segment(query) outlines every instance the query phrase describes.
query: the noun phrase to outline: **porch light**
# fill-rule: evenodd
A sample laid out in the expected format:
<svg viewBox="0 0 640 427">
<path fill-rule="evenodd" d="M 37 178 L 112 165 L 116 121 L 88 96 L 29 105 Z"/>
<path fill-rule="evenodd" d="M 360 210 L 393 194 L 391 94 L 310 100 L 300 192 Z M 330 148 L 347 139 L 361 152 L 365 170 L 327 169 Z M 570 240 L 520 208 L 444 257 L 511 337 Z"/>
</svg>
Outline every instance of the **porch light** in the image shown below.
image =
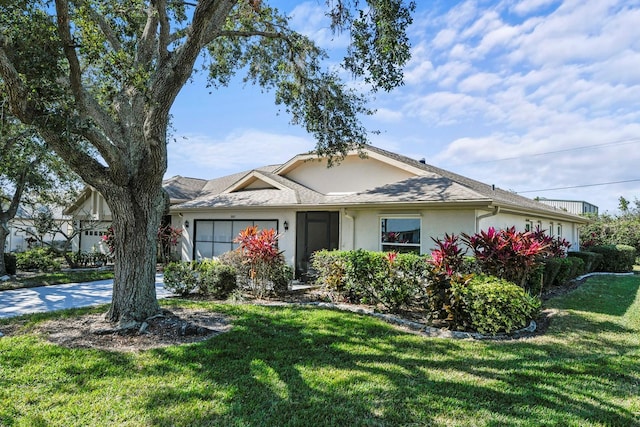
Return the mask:
<svg viewBox="0 0 640 427">
<path fill-rule="evenodd" d="M 187 230 L 189 227 L 189 222 L 190 221 L 186 220 L 184 222 L 184 226 Z"/>
<path fill-rule="evenodd" d="M 289 227 L 289 225 L 288 221 L 285 220 L 283 224 L 285 232 L 286 231 L 288 231 Z"/>
</svg>

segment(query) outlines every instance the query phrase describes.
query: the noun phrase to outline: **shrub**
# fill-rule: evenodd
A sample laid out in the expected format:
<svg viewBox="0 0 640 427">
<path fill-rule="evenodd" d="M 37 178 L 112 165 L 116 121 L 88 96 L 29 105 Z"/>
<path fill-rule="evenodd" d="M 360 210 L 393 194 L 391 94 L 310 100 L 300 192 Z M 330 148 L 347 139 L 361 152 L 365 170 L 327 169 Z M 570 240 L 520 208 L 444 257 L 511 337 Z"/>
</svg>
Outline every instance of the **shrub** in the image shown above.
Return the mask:
<svg viewBox="0 0 640 427">
<path fill-rule="evenodd" d="M 241 252 L 236 250 L 235 250 L 224 253 L 218 258 L 219 262 L 230 266 L 234 268 L 237 274 L 236 279 L 237 286 L 240 288 L 244 288 L 249 287 L 250 277 L 250 266 Z"/>
<path fill-rule="evenodd" d="M 13 253 L 5 253 L 4 256 L 5 269 L 7 274 L 10 275 L 15 275 L 17 271 L 17 262 L 16 255 Z"/>
<path fill-rule="evenodd" d="M 453 287 L 457 284 L 465 283 L 470 276 L 463 275 L 459 270 L 464 264 L 464 255 L 462 250 L 458 245 L 458 236 L 445 234 L 444 241 L 433 239 L 438 246 L 432 252 L 427 264 L 432 267 L 427 273 L 428 278 L 424 289 L 425 297 L 424 305 L 432 319 L 444 320 L 454 329 L 464 329 L 468 327 L 470 321 L 462 309 L 462 301 L 459 293 L 454 292 Z"/>
<path fill-rule="evenodd" d="M 571 270 L 569 280 L 576 278 L 584 274 L 585 272 L 585 264 L 583 260 L 579 258 L 571 257 L 572 258 L 568 258 L 571 263 Z"/>
<path fill-rule="evenodd" d="M 525 327 L 530 320 L 536 316 L 540 306 L 540 301 L 526 293 L 523 288 L 513 283 L 491 276 L 477 275 L 465 283 L 453 283 L 453 293 L 459 296 L 470 321 L 472 329 L 484 334 L 511 333 L 516 330 Z"/>
<path fill-rule="evenodd" d="M 258 226 L 250 226 L 240 232 L 238 236 L 234 241 L 240 245 L 239 250 L 245 258 L 245 262 L 249 265 L 249 283 L 255 296 L 259 298 L 265 294 L 270 283 L 274 287 L 273 279 L 282 277 L 280 271 L 285 263 L 281 253 L 278 249 L 277 241 L 279 237 L 276 233 L 274 229 L 268 229 L 258 230 Z"/>
<path fill-rule="evenodd" d="M 182 296 L 186 296 L 198 288 L 198 275 L 193 262 L 171 262 L 164 267 L 164 287 L 172 292 Z"/>
<path fill-rule="evenodd" d="M 543 284 L 543 289 L 548 289 L 556 283 L 556 279 L 560 272 L 563 266 L 565 259 L 561 258 L 554 257 L 546 259 L 544 263 Z"/>
<path fill-rule="evenodd" d="M 237 283 L 236 279 L 237 273 L 234 267 L 215 260 L 207 260 L 200 262 L 197 266 L 197 270 L 199 274 L 197 277 L 197 287 L 200 292 L 205 295 L 211 295 L 218 298 L 227 298 L 233 291 L 237 289 Z"/>
<path fill-rule="evenodd" d="M 294 275 L 293 269 L 283 261 L 285 260 L 280 258 L 280 262 L 274 263 L 269 274 L 269 279 L 272 284 L 272 290 L 277 294 L 281 294 L 289 290 L 289 285 L 293 279 Z"/>
<path fill-rule="evenodd" d="M 584 273 L 590 273 L 598 269 L 603 258 L 602 254 L 597 253 L 589 251 L 582 251 L 578 252 L 569 252 L 567 257 L 574 258 L 579 258 L 583 260 L 584 264 Z"/>
<path fill-rule="evenodd" d="M 610 272 L 632 272 L 636 256 L 636 251 L 634 247 L 626 245 L 602 245 L 600 246 L 594 246 L 590 248 L 590 251 L 602 254 L 603 258 L 599 271 Z"/>
<path fill-rule="evenodd" d="M 518 284 L 524 287 L 526 285 L 529 273 L 533 270 L 543 257 L 548 254 L 549 243 L 538 234 L 517 232 L 514 227 L 502 230 L 496 230 L 491 226 L 486 232 L 482 231 L 472 236 L 462 234 L 463 240 L 472 250 L 483 273 L 496 276 Z"/>
<path fill-rule="evenodd" d="M 57 271 L 61 269 L 61 263 L 57 261 L 51 251 L 45 248 L 36 248 L 20 253 L 16 253 L 16 266 L 18 270 L 22 270 Z"/>
<path fill-rule="evenodd" d="M 385 253 L 359 249 L 354 251 L 328 251 L 324 250 L 314 253 L 313 260 L 313 267 L 319 274 L 318 281 L 331 296 L 333 300 L 340 300 L 352 303 L 380 304 L 391 311 L 397 311 L 414 302 L 425 277 L 425 271 L 428 267 L 424 257 L 409 253 Z"/>
<path fill-rule="evenodd" d="M 325 249 L 313 253 L 312 258 L 312 267 L 317 273 L 316 283 L 321 285 L 327 291 L 332 292 L 343 293 L 347 284 L 346 266 L 348 262 L 349 252 L 334 250 L 330 251 Z"/>
</svg>

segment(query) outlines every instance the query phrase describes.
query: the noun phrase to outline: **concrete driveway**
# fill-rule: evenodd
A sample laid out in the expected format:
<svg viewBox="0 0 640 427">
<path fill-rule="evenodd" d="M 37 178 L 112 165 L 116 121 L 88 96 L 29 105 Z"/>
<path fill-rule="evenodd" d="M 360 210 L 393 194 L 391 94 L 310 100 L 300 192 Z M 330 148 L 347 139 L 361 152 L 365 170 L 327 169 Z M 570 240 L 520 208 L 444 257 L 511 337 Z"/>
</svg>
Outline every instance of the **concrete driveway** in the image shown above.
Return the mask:
<svg viewBox="0 0 640 427">
<path fill-rule="evenodd" d="M 113 279 L 99 281 L 47 286 L 12 290 L 0 291 L 0 318 L 5 318 L 34 313 L 106 304 L 111 302 Z M 156 293 L 158 298 L 164 298 L 173 294 L 164 288 L 162 275 L 156 275 Z"/>
</svg>

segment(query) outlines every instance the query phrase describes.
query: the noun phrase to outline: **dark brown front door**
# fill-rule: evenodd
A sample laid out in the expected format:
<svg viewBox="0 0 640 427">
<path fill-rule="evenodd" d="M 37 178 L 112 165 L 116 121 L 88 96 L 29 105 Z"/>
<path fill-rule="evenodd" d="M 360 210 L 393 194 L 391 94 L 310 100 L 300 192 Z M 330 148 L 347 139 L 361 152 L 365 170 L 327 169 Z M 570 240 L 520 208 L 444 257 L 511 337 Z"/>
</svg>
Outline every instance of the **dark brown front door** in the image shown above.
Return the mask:
<svg viewBox="0 0 640 427">
<path fill-rule="evenodd" d="M 318 250 L 325 249 L 331 250 L 338 249 L 339 241 L 339 217 L 338 212 L 323 211 L 297 212 L 296 231 L 296 277 L 300 279 L 305 280 L 309 275 L 311 267 L 311 257 L 314 252 Z"/>
</svg>

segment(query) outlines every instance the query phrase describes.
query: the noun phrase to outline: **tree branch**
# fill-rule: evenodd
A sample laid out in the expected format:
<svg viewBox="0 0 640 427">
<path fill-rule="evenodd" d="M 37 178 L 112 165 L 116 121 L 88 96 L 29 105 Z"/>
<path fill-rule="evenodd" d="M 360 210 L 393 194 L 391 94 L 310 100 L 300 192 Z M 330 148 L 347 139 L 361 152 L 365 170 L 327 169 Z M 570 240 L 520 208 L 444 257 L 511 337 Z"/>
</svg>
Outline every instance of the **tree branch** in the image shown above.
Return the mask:
<svg viewBox="0 0 640 427">
<path fill-rule="evenodd" d="M 86 9 L 90 15 L 92 20 L 97 23 L 105 37 L 107 41 L 111 46 L 114 51 L 118 51 L 122 50 L 122 45 L 120 41 L 114 32 L 113 32 L 111 27 L 101 14 L 97 13 L 94 6 L 88 4 L 86 0 L 83 0 L 81 3 Z"/>
<path fill-rule="evenodd" d="M 160 4 L 162 0 L 152 1 L 147 10 L 147 20 L 142 35 L 138 44 L 138 47 L 136 55 L 136 62 L 140 64 L 144 64 L 144 68 L 147 69 L 152 60 L 153 52 L 156 42 L 155 37 L 158 24 L 158 19 Z"/>
<path fill-rule="evenodd" d="M 158 43 L 158 52 L 160 64 L 165 64 L 169 57 L 168 45 L 169 46 L 171 37 L 170 36 L 170 25 L 166 10 L 167 5 L 165 0 L 158 0 L 158 4 L 157 8 L 160 27 Z"/>
<path fill-rule="evenodd" d="M 91 95 L 87 92 L 82 82 L 82 71 L 72 38 L 68 4 L 68 0 L 56 0 L 58 31 L 69 66 L 69 76 L 70 87 L 81 119 L 90 118 L 98 122 L 100 128 L 107 132 L 114 132 L 118 134 L 110 137 L 120 139 L 124 136 L 117 130 L 118 128 L 110 117 Z M 97 149 L 109 164 L 113 164 L 120 159 L 110 140 L 103 133 L 96 131 L 91 125 L 89 129 L 84 129 L 82 133 Z M 108 25 L 97 13 L 93 12 L 92 17 L 96 19 L 106 38 L 115 43 L 114 48 L 120 44 L 112 33 Z"/>
</svg>

